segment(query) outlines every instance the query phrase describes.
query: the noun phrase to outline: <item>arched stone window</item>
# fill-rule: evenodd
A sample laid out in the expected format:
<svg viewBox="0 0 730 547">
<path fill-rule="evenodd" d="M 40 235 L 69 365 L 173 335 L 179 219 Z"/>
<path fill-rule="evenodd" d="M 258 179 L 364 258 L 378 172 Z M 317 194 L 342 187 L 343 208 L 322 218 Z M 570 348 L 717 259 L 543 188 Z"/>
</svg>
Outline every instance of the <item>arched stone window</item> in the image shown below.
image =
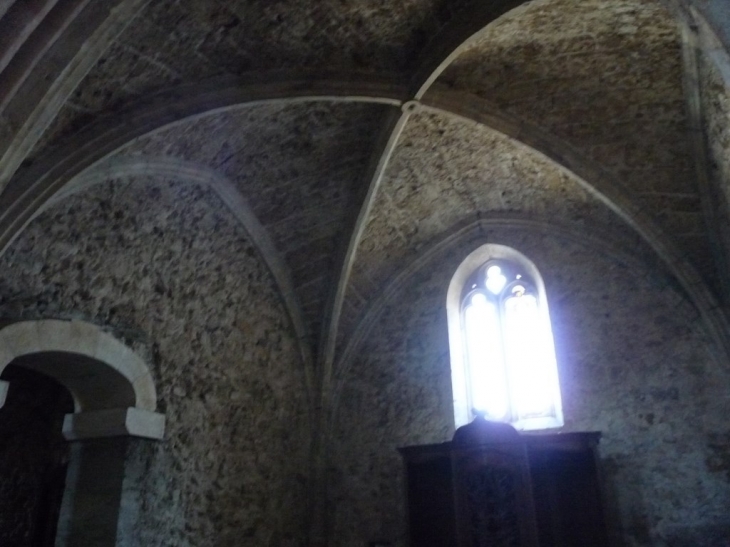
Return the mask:
<svg viewBox="0 0 730 547">
<path fill-rule="evenodd" d="M 545 287 L 536 266 L 519 252 L 506 246 L 487 244 L 472 252 L 458 268 L 450 284 L 447 300 L 455 421 L 457 427 L 471 421 L 474 412 L 483 413 L 488 419 L 510 423 L 519 429 L 532 430 L 563 426 L 560 388 Z"/>
</svg>

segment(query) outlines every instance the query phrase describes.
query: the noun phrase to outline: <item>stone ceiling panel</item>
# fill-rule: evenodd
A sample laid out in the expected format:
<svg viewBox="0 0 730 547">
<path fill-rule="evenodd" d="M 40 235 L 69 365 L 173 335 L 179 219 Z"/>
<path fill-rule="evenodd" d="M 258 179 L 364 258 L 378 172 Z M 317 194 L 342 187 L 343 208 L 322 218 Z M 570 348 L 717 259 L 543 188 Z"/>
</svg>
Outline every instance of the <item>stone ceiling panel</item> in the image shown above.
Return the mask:
<svg viewBox="0 0 730 547">
<path fill-rule="evenodd" d="M 623 221 L 583 187 L 580 182 L 537 153 L 483 126 L 441 114 L 423 112 L 412 117 L 405 129 L 379 190 L 357 254 L 348 295 L 348 317 L 344 318 L 344 332 L 352 325 L 356 317 L 396 274 L 418 255 L 454 228 L 474 220 L 508 214 L 514 216 L 524 215 L 529 218 L 556 220 L 560 223 L 577 226 L 590 233 L 609 234 L 631 246 L 641 244 Z"/>
<path fill-rule="evenodd" d="M 381 0 L 360 0 L 353 2 L 330 0 L 225 1 L 221 0 L 155 0 L 136 18 L 97 63 L 67 103 L 41 145 L 71 131 L 95 114 L 158 89 L 175 84 L 197 82 L 204 78 L 226 74 L 238 75 L 265 71 L 310 69 L 333 71 L 351 71 L 407 75 L 411 72 L 418 54 L 431 36 L 450 18 L 463 0 L 403 0 L 396 2 Z"/>
<path fill-rule="evenodd" d="M 630 0 L 573 2 L 569 0 L 543 0 L 515 10 L 493 24 L 479 41 L 458 58 L 442 76 L 441 83 L 484 97 L 510 112 L 535 122 L 580 147 L 590 155 L 617 169 L 686 159 L 688 154 L 683 144 L 685 118 L 680 36 L 676 23 L 658 2 Z M 655 137 L 663 137 L 661 150 L 652 149 Z"/>
<path fill-rule="evenodd" d="M 680 34 L 676 22 L 660 2 L 639 0 L 588 0 L 577 2 L 570 0 L 538 0 L 511 12 L 490 26 L 483 36 L 457 59 L 439 79 L 442 84 L 486 99 L 508 112 L 543 127 L 616 173 L 643 208 L 657 212 L 655 219 L 694 260 L 709 281 L 717 278 L 712 261 L 708 260 L 710 245 L 704 223 L 689 143 Z"/>
<path fill-rule="evenodd" d="M 364 174 L 384 119 L 383 106 L 350 103 L 315 102 L 244 107 L 216 113 L 184 122 L 137 140 L 121 151 L 119 156 L 173 157 L 210 167 L 231 180 L 247 200 L 256 216 L 268 231 L 276 247 L 288 263 L 296 290 L 308 321 L 313 345 L 318 340 L 322 310 L 336 265 L 333 261 L 340 239 L 349 232 L 350 211 L 358 189 L 365 183 Z"/>
</svg>

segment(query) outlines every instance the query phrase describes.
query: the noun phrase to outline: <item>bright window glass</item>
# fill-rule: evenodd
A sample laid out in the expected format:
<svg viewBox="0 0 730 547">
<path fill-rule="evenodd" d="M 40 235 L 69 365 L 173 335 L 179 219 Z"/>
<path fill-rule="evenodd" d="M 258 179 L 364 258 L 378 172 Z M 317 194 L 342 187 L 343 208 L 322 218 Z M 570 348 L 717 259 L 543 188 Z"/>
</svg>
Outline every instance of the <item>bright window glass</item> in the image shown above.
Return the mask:
<svg viewBox="0 0 730 547">
<path fill-rule="evenodd" d="M 470 272 L 460 291 L 459 315 L 460 351 L 452 352 L 452 362 L 455 355 L 462 362 L 452 363 L 452 368 L 461 367 L 452 376 L 454 381 L 464 382 L 462 386 L 455 386 L 455 412 L 458 426 L 464 422 L 465 411 L 473 417 L 475 411 L 484 413 L 488 419 L 511 423 L 519 429 L 531 430 L 563 426 L 562 408 L 556 359 L 546 299 L 538 273 L 529 261 L 522 262 L 518 253 L 512 251 L 516 260 L 501 258 L 489 259 Z"/>
</svg>

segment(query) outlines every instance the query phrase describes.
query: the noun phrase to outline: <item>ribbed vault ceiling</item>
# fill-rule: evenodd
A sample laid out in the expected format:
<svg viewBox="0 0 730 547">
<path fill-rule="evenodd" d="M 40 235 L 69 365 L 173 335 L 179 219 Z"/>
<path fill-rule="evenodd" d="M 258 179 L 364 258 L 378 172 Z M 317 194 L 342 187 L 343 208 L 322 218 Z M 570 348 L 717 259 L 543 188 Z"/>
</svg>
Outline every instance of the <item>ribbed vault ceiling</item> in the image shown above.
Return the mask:
<svg viewBox="0 0 730 547">
<path fill-rule="evenodd" d="M 681 38 L 677 23 L 659 0 L 503 0 L 490 4 L 480 1 L 409 0 L 395 3 L 376 0 L 243 2 L 191 0 L 150 2 L 103 53 L 60 110 L 26 162 L 31 170 L 58 153 L 56 183 L 59 187 L 99 159 L 111 164 L 137 158 L 182 162 L 205 169 L 230 182 L 263 229 L 282 265 L 294 291 L 292 314 L 302 319 L 311 353 L 325 361 L 334 359 L 334 340 L 352 333 L 370 304 L 404 267 L 446 234 L 465 223 L 492 215 L 559 220 L 580 230 L 594 231 L 636 250 L 642 236 L 687 287 L 702 286 L 696 271 L 711 285 L 717 279 L 689 148 Z M 215 103 L 210 88 L 197 99 L 195 83 L 227 75 L 258 91 L 250 104 Z M 89 120 L 102 129 L 108 129 L 103 151 L 78 152 Z M 158 125 L 143 110 L 153 93 L 165 89 L 170 103 L 157 106 Z M 22 181 L 39 179 L 20 170 L 10 195 L 23 195 Z M 296 84 L 276 88 L 275 77 L 298 74 Z M 354 74 L 365 74 L 375 86 L 360 90 Z M 569 172 L 577 162 L 585 167 L 579 174 Z"/>
<path fill-rule="evenodd" d="M 653 2 L 585 0 L 580 2 L 565 0 L 537 1 L 514 10 L 495 23 L 450 66 L 441 77 L 441 82 L 453 89 L 469 92 L 494 102 L 501 109 L 532 121 L 573 145 L 588 157 L 610 168 L 623 180 L 637 202 L 654 211 L 662 227 L 677 238 L 685 252 L 691 255 L 707 275 L 714 275 L 691 155 L 683 82 L 682 47 L 679 27 L 660 4 Z"/>
<path fill-rule="evenodd" d="M 51 131 L 52 135 L 59 135 L 87 120 L 94 114 L 162 87 L 225 74 L 245 75 L 256 71 L 313 69 L 319 71 L 356 71 L 403 76 L 411 72 L 419 54 L 431 36 L 441 28 L 465 2 L 461 0 L 405 0 L 394 3 L 383 0 L 359 0 L 355 1 L 321 0 L 306 2 L 287 0 L 253 2 L 244 0 L 229 1 L 215 0 L 170 1 L 150 1 L 147 7 L 101 58 L 65 106 Z"/>
<path fill-rule="evenodd" d="M 347 230 L 346 218 L 367 182 L 363 177 L 376 138 L 384 119 L 383 106 L 370 104 L 321 102 L 305 102 L 236 108 L 194 119 L 139 139 L 123 149 L 117 157 L 176 158 L 211 168 L 228 178 L 247 200 L 253 212 L 267 230 L 275 246 L 290 268 L 293 282 L 311 337 L 311 343 L 316 347 L 328 286 L 334 282 L 335 255 L 342 233 Z"/>
<path fill-rule="evenodd" d="M 411 117 L 391 158 L 362 237 L 351 278 L 342 321 L 344 339 L 350 325 L 355 323 L 384 286 L 414 259 L 455 228 L 478 219 L 503 216 L 548 219 L 612 237 L 628 247 L 639 244 L 637 236 L 627 228 L 622 220 L 582 186 L 580 181 L 534 151 L 484 126 L 440 113 L 423 112 Z"/>
</svg>

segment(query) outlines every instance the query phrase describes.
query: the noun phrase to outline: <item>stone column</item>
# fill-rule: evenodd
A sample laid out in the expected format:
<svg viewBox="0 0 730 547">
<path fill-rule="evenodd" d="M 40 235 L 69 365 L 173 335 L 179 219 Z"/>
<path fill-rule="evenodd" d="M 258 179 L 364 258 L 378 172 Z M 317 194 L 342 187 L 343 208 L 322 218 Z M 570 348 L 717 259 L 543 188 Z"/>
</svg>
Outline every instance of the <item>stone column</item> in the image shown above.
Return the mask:
<svg viewBox="0 0 730 547">
<path fill-rule="evenodd" d="M 71 456 L 68 470 L 66 486 L 62 503 L 56 539 L 55 547 L 71 547 L 83 545 L 85 547 L 115 547 L 117 543 L 117 530 L 119 519 L 125 468 L 126 449 L 129 441 L 128 437 L 105 438 L 73 442 L 71 446 Z"/>
<path fill-rule="evenodd" d="M 125 492 L 125 479 L 128 473 L 128 451 L 133 442 L 153 442 L 162 438 L 164 434 L 164 415 L 132 408 L 122 409 L 113 409 L 66 415 L 63 430 L 65 438 L 72 441 L 70 459 L 55 545 L 57 547 L 110 547 L 131 545 L 138 513 L 134 505 L 131 492 Z"/>
</svg>

